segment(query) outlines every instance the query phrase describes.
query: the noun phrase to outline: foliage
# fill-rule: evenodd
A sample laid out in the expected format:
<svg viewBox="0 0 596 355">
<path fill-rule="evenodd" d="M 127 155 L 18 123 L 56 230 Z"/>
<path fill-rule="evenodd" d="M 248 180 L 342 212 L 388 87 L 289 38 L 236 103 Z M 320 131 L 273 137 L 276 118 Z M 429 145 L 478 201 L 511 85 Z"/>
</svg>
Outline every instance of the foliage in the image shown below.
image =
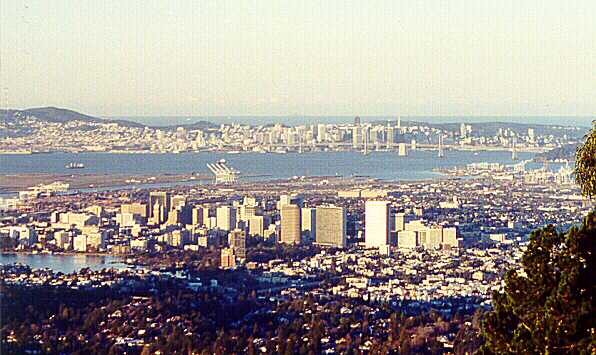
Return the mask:
<svg viewBox="0 0 596 355">
<path fill-rule="evenodd" d="M 510 270 L 506 276 L 504 292 L 497 292 L 493 295 L 494 309 L 486 315 L 483 327 L 486 342 L 479 352 L 488 354 L 545 353 L 565 353 L 588 354 L 596 352 L 596 312 L 594 296 L 596 292 L 594 277 L 596 273 L 596 242 L 596 213 L 592 212 L 584 220 L 580 228 L 574 227 L 566 233 L 559 233 L 554 226 L 550 226 L 532 233 L 529 246 L 522 259 L 523 271 Z"/>
<path fill-rule="evenodd" d="M 596 121 L 594 121 L 593 127 L 589 134 L 587 135 L 584 143 L 578 147 L 576 157 L 575 178 L 581 189 L 583 195 L 591 198 L 596 196 Z"/>
</svg>

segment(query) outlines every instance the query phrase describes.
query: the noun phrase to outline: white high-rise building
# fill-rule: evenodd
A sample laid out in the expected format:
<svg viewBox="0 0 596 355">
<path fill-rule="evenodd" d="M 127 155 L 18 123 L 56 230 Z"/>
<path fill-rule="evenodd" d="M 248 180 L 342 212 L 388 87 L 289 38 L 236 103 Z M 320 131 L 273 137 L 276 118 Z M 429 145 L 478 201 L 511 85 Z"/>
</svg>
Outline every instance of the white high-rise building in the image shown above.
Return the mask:
<svg viewBox="0 0 596 355">
<path fill-rule="evenodd" d="M 362 132 L 362 127 L 358 126 L 354 126 L 356 127 L 353 127 L 352 140 L 352 144 L 354 148 L 358 148 L 361 145 L 363 141 Z"/>
<path fill-rule="evenodd" d="M 324 124 L 318 124 L 317 129 L 317 140 L 318 142 L 322 142 L 326 141 L 327 137 L 327 126 Z"/>
<path fill-rule="evenodd" d="M 216 214 L 217 228 L 228 231 L 232 230 L 236 228 L 236 208 L 229 206 L 221 206 L 217 208 Z"/>
<path fill-rule="evenodd" d="M 405 143 L 399 143 L 398 148 L 398 155 L 401 156 L 407 156 L 407 148 Z"/>
<path fill-rule="evenodd" d="M 368 248 L 376 248 L 389 245 L 390 243 L 390 203 L 387 201 L 367 201 L 365 204 L 365 246 Z"/>
</svg>

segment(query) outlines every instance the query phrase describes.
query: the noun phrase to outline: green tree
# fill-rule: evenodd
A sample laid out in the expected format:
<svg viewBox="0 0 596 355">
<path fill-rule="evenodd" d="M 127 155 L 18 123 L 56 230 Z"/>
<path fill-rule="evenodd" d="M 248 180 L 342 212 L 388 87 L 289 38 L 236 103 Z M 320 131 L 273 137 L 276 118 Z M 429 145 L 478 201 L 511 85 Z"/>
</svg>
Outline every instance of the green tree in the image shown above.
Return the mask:
<svg viewBox="0 0 596 355">
<path fill-rule="evenodd" d="M 596 196 L 596 121 L 593 121 L 593 125 L 592 129 L 586 137 L 585 142 L 578 147 L 576 155 L 575 177 L 577 182 L 581 188 L 583 194 L 591 198 Z"/>
<path fill-rule="evenodd" d="M 596 211 L 592 211 L 584 219 L 581 226 L 572 228 L 565 233 L 561 233 L 553 225 L 533 232 L 530 237 L 530 243 L 522 259 L 523 271 L 511 270 L 506 274 L 504 291 L 493 293 L 494 309 L 486 315 L 483 324 L 483 334 L 485 341 L 479 352 L 486 354 L 542 353 L 547 354 L 596 354 L 596 302 L 594 298 L 596 291 Z M 583 194 L 589 198 L 596 197 L 596 124 L 583 144 L 578 148 L 575 172 L 577 181 Z"/>
<path fill-rule="evenodd" d="M 529 246 L 522 260 L 523 272 L 509 271 L 505 279 L 505 292 L 493 294 L 494 310 L 488 313 L 483 325 L 486 342 L 479 352 L 504 354 L 525 353 L 566 353 L 589 354 L 596 351 L 596 310 L 594 297 L 596 290 L 594 279 L 596 272 L 596 213 L 592 212 L 584 220 L 580 228 L 575 227 L 566 233 L 560 233 L 552 226 L 533 232 Z"/>
</svg>

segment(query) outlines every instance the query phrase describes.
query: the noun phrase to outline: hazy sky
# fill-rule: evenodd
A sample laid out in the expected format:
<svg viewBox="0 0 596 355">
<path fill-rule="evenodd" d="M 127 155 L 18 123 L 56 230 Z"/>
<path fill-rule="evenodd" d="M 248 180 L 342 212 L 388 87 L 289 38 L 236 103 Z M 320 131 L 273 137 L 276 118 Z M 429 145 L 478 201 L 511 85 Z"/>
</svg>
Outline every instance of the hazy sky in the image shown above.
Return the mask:
<svg viewBox="0 0 596 355">
<path fill-rule="evenodd" d="M 571 115 L 596 115 L 596 0 L 471 0 L 309 1 L 221 0 L 199 1 L 80 1 L 28 1 L 0 0 L 0 40 L 2 105 L 20 108 L 49 105 L 70 108 L 94 115 L 264 115 L 268 114 L 353 115 Z"/>
</svg>

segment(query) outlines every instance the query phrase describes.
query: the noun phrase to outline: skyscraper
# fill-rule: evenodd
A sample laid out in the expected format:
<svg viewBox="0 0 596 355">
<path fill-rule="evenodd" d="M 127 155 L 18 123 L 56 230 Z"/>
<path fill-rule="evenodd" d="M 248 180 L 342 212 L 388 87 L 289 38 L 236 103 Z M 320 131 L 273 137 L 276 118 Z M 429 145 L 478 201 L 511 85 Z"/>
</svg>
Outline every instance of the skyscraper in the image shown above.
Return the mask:
<svg viewBox="0 0 596 355">
<path fill-rule="evenodd" d="M 367 248 L 376 248 L 390 244 L 390 203 L 387 201 L 367 201 L 365 204 L 365 244 Z"/>
<path fill-rule="evenodd" d="M 299 244 L 301 240 L 301 208 L 297 205 L 291 204 L 281 205 L 281 233 L 280 242 L 292 244 Z"/>
<path fill-rule="evenodd" d="M 402 231 L 405 230 L 405 214 L 403 213 L 397 213 L 395 216 L 395 228 L 396 232 Z"/>
<path fill-rule="evenodd" d="M 346 217 L 346 211 L 343 207 L 331 206 L 320 206 L 316 208 L 316 243 L 318 244 L 343 248 L 347 246 L 346 229 L 347 218 Z"/>
<path fill-rule="evenodd" d="M 170 192 L 165 192 L 151 191 L 149 197 L 149 206 L 150 218 L 155 218 L 154 211 L 160 211 L 163 207 L 163 216 L 159 216 L 162 221 L 167 220 L 168 216 L 168 212 L 169 212 L 171 208 L 170 202 Z M 156 204 L 162 207 L 160 208 L 156 208 Z"/>
<path fill-rule="evenodd" d="M 327 135 L 327 131 L 326 133 L 327 127 L 325 124 L 318 124 L 317 129 L 317 140 L 318 142 L 322 142 L 326 141 Z"/>
<path fill-rule="evenodd" d="M 386 138 L 387 148 L 389 149 L 393 148 L 393 146 L 395 142 L 395 134 L 394 127 L 393 127 L 388 124 L 387 129 L 387 133 Z"/>
<path fill-rule="evenodd" d="M 356 126 L 360 126 L 361 124 L 361 120 L 359 116 L 356 116 L 354 119 L 354 125 Z"/>
<path fill-rule="evenodd" d="M 221 206 L 217 208 L 216 216 L 217 222 L 217 228 L 229 231 L 236 228 L 236 209 L 231 206 Z"/>
<path fill-rule="evenodd" d="M 301 228 L 303 237 L 307 240 L 314 241 L 316 238 L 316 210 L 313 208 L 302 208 L 301 215 Z"/>
<path fill-rule="evenodd" d="M 202 226 L 205 224 L 204 220 L 206 216 L 204 214 L 204 208 L 201 206 L 197 206 L 199 207 L 194 207 L 192 210 L 192 224 L 196 226 Z"/>
<path fill-rule="evenodd" d="M 248 219 L 249 229 L 249 235 L 254 236 L 264 236 L 264 226 L 265 222 L 263 216 L 253 216 Z"/>
<path fill-rule="evenodd" d="M 358 126 L 354 126 L 356 127 L 353 127 L 352 140 L 353 138 L 353 146 L 354 148 L 358 148 L 361 144 L 363 140 L 362 139 L 362 127 Z"/>
</svg>

